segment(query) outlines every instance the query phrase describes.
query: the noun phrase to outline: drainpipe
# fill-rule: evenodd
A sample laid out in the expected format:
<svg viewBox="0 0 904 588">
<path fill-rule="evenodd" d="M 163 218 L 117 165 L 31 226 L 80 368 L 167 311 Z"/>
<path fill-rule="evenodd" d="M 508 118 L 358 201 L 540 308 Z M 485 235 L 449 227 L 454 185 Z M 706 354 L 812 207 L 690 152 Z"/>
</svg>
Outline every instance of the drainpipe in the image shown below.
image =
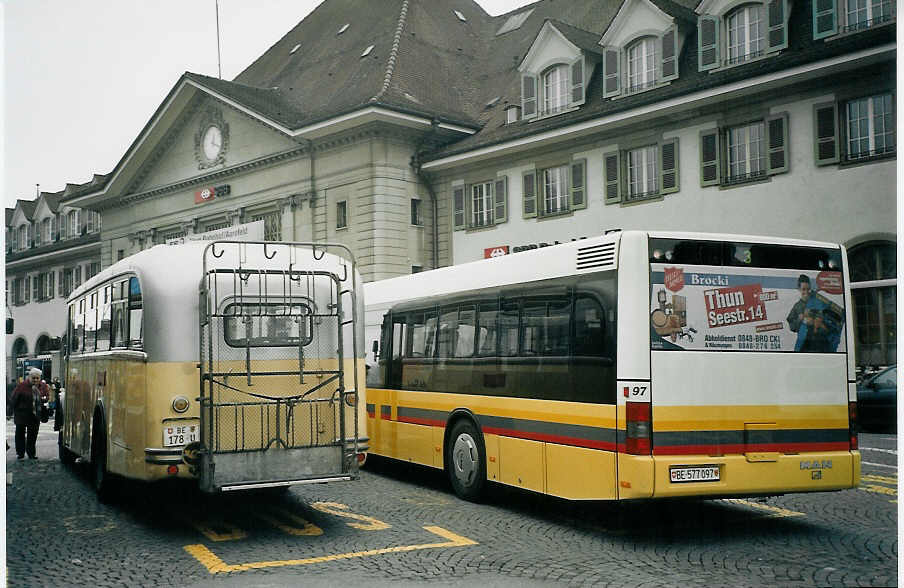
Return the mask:
<svg viewBox="0 0 904 588">
<path fill-rule="evenodd" d="M 426 135 L 422 139 L 416 147 L 411 163 L 419 180 L 426 188 L 431 201 L 432 217 L 432 269 L 437 269 L 439 264 L 438 255 L 438 204 L 436 194 L 429 174 L 422 169 L 420 158 L 421 152 L 421 148 L 431 136 L 435 134 L 439 124 L 439 120 L 435 118 L 431 122 L 431 131 Z"/>
<path fill-rule="evenodd" d="M 313 144 L 313 140 L 307 139 L 307 146 L 309 153 L 310 177 L 310 187 L 308 195 L 308 203 L 311 216 L 311 241 L 316 242 L 317 238 L 316 234 L 315 215 L 314 204 L 316 197 L 315 170 L 315 160 Z M 324 235 L 324 240 L 326 240 L 326 235 Z"/>
</svg>

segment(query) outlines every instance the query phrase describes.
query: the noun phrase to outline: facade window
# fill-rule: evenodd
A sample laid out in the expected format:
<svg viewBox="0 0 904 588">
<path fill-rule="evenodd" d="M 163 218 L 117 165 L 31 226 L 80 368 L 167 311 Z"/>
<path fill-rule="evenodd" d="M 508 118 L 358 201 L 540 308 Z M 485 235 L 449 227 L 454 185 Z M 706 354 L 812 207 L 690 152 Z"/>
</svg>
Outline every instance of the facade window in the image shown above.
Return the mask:
<svg viewBox="0 0 904 588">
<path fill-rule="evenodd" d="M 29 247 L 28 238 L 29 228 L 27 224 L 23 224 L 18 227 L 17 250 L 22 251 Z"/>
<path fill-rule="evenodd" d="M 46 218 L 42 220 L 41 226 L 41 230 L 42 242 L 46 244 L 53 242 L 52 226 L 52 222 L 50 218 Z"/>
<path fill-rule="evenodd" d="M 413 265 L 412 267 L 411 265 L 411 273 L 414 274 L 422 272 L 423 270 L 422 266 L 417 265 Z"/>
<path fill-rule="evenodd" d="M 18 277 L 13 280 L 13 305 L 20 306 L 29 302 L 28 290 L 28 277 Z"/>
<path fill-rule="evenodd" d="M 856 316 L 856 350 L 855 355 L 859 366 L 884 366 L 896 363 L 896 280 L 897 272 L 895 243 L 875 241 L 857 246 L 851 249 L 848 256 L 853 303 Z"/>
<path fill-rule="evenodd" d="M 570 85 L 567 65 L 561 64 L 552 67 L 542 74 L 541 79 L 542 86 L 541 101 L 541 113 L 546 114 L 552 114 L 564 109 L 568 106 L 568 98 Z"/>
<path fill-rule="evenodd" d="M 347 201 L 337 201 L 336 216 L 336 228 L 338 229 L 347 228 L 348 224 L 347 211 Z"/>
<path fill-rule="evenodd" d="M 469 226 L 473 228 L 489 226 L 494 224 L 493 214 L 494 206 L 494 187 L 493 182 L 486 182 L 471 185 L 471 215 Z"/>
<path fill-rule="evenodd" d="M 54 298 L 55 278 L 55 271 L 41 273 L 34 278 L 36 282 L 35 297 L 35 301 L 45 301 Z"/>
<path fill-rule="evenodd" d="M 483 181 L 469 185 L 461 184 L 453 186 L 452 191 L 453 216 L 454 230 L 473 229 L 487 227 L 507 222 L 508 178 L 504 176 L 492 181 Z"/>
<path fill-rule="evenodd" d="M 895 116 L 892 95 L 890 93 L 849 101 L 846 106 L 847 156 L 851 160 L 894 152 L 895 148 Z"/>
<path fill-rule="evenodd" d="M 101 227 L 100 228 L 100 224 L 101 218 L 100 213 L 93 211 L 86 211 L 87 232 L 90 233 L 99 232 Z"/>
<path fill-rule="evenodd" d="M 789 154 L 788 117 L 787 113 L 782 113 L 745 124 L 700 132 L 701 185 L 730 185 L 759 180 L 775 174 L 787 172 L 789 168 Z"/>
<path fill-rule="evenodd" d="M 117 252 L 117 261 L 121 261 L 125 257 L 123 249 L 118 249 Z"/>
<path fill-rule="evenodd" d="M 423 226 L 423 221 L 421 209 L 421 199 L 411 199 L 410 203 L 411 209 L 411 224 L 415 226 Z"/>
<path fill-rule="evenodd" d="M 656 73 L 658 60 L 657 49 L 658 39 L 651 37 L 645 37 L 628 46 L 626 51 L 627 59 L 627 91 L 632 92 L 651 87 L 656 84 Z"/>
<path fill-rule="evenodd" d="M 628 190 L 627 199 L 632 201 L 659 194 L 658 179 L 658 147 L 654 145 L 638 149 L 627 151 L 627 184 Z"/>
<path fill-rule="evenodd" d="M 71 293 L 75 286 L 74 281 L 74 276 L 73 269 L 69 268 L 63 270 L 62 275 L 62 285 L 63 289 L 62 294 L 63 296 L 67 296 Z"/>
<path fill-rule="evenodd" d="M 540 211 L 542 215 L 556 214 L 568 211 L 567 187 L 568 185 L 568 166 L 560 166 L 543 170 L 541 171 L 541 184 L 542 194 Z"/>
<path fill-rule="evenodd" d="M 535 171 L 524 172 L 522 179 L 523 200 L 522 209 L 524 218 L 549 216 L 567 213 L 577 209 L 586 208 L 586 160 L 580 159 L 565 165 L 554 166 Z"/>
<path fill-rule="evenodd" d="M 223 222 L 210 223 L 205 225 L 204 230 L 206 232 L 208 232 L 227 228 L 231 226 L 231 222 L 227 221 L 221 221 Z"/>
<path fill-rule="evenodd" d="M 833 0 L 815 0 L 812 7 L 813 35 L 814 39 L 826 38 L 839 33 L 857 32 L 895 21 L 896 16 L 896 3 L 891 0 L 841 0 L 837 3 Z"/>
<path fill-rule="evenodd" d="M 82 281 L 82 267 L 79 265 L 74 268 L 74 274 L 73 281 L 74 279 L 74 284 L 73 288 L 76 288 L 81 285 Z"/>
<path fill-rule="evenodd" d="M 731 13 L 727 19 L 727 31 L 728 35 L 727 48 L 727 64 L 739 63 L 762 55 L 764 51 L 764 32 L 765 28 L 764 19 L 764 8 L 762 4 L 751 4 L 739 8 Z"/>
<path fill-rule="evenodd" d="M 86 275 L 85 280 L 89 279 L 94 276 L 100 272 L 100 262 L 90 262 L 86 267 Z"/>
<path fill-rule="evenodd" d="M 727 134 L 728 158 L 728 182 L 734 182 L 763 177 L 766 173 L 766 147 L 764 138 L 766 125 L 762 122 L 752 124 L 729 128 Z"/>
<path fill-rule="evenodd" d="M 251 217 L 251 222 L 264 221 L 264 240 L 269 241 L 282 241 L 282 226 L 281 215 L 279 211 L 272 211 L 270 212 L 258 214 Z"/>
</svg>

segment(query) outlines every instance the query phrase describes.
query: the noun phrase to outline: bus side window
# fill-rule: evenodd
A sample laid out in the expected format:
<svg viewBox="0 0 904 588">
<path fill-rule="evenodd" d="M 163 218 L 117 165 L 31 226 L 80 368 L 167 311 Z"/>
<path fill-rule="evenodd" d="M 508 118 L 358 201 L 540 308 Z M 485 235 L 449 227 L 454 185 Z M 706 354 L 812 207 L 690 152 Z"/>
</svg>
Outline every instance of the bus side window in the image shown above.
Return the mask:
<svg viewBox="0 0 904 588">
<path fill-rule="evenodd" d="M 391 349 L 391 364 L 388 371 L 389 375 L 389 387 L 396 389 L 401 388 L 402 378 L 402 356 L 404 339 L 405 317 L 401 316 L 392 316 Z"/>
<path fill-rule="evenodd" d="M 447 358 L 454 357 L 455 343 L 458 325 L 458 307 L 447 307 L 441 310 L 439 323 L 438 344 L 438 357 L 443 358 Z"/>
<path fill-rule="evenodd" d="M 474 354 L 475 330 L 476 312 L 474 305 L 467 305 L 460 309 L 458 322 L 456 331 L 455 357 L 472 357 Z"/>
<path fill-rule="evenodd" d="M 544 344 L 547 310 L 547 305 L 545 301 L 527 300 L 524 304 L 521 323 L 521 354 L 527 356 L 541 355 Z"/>
<path fill-rule="evenodd" d="M 602 356 L 604 352 L 604 341 L 605 325 L 601 307 L 595 299 L 585 296 L 581 296 L 576 299 L 575 306 L 575 329 L 574 356 Z"/>
<path fill-rule="evenodd" d="M 430 310 L 425 313 L 425 348 L 424 352 L 425 356 L 430 358 L 434 357 L 436 349 L 437 314 L 435 310 Z"/>
<path fill-rule="evenodd" d="M 74 319 L 75 325 L 74 333 L 73 350 L 77 353 L 84 353 L 85 349 L 85 312 L 86 300 L 83 298 L 77 302 L 77 308 Z"/>
<path fill-rule="evenodd" d="M 405 357 L 421 358 L 425 356 L 426 330 L 424 319 L 424 315 L 420 313 L 414 313 L 408 316 L 407 325 L 406 329 L 409 335 L 405 343 Z"/>
<path fill-rule="evenodd" d="M 97 351 L 106 351 L 110 349 L 111 310 L 111 286 L 108 285 L 103 287 L 103 296 L 100 301 L 99 317 L 99 323 L 97 333 Z"/>
<path fill-rule="evenodd" d="M 519 315 L 520 309 L 518 300 L 507 300 L 503 301 L 498 320 L 499 354 L 502 357 L 513 357 L 518 355 L 519 343 Z"/>
<path fill-rule="evenodd" d="M 477 351 L 476 355 L 479 357 L 491 357 L 496 355 L 497 339 L 497 321 L 499 314 L 498 303 L 482 303 L 479 307 L 477 334 Z"/>
<path fill-rule="evenodd" d="M 131 277 L 129 281 L 129 291 L 128 298 L 129 318 L 128 322 L 129 328 L 129 347 L 140 349 L 142 348 L 142 315 L 143 311 L 142 296 L 139 281 L 137 277 Z"/>
</svg>

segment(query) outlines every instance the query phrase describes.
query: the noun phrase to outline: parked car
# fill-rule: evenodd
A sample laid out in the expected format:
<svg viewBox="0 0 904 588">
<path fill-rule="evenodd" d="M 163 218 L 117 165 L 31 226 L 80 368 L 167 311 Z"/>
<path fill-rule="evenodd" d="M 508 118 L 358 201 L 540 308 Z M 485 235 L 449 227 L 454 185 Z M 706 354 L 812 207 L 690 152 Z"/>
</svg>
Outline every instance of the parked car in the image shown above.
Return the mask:
<svg viewBox="0 0 904 588">
<path fill-rule="evenodd" d="M 896 432 L 897 418 L 897 366 L 893 365 L 865 378 L 857 387 L 858 415 L 862 430 L 874 430 L 886 432 Z"/>
</svg>

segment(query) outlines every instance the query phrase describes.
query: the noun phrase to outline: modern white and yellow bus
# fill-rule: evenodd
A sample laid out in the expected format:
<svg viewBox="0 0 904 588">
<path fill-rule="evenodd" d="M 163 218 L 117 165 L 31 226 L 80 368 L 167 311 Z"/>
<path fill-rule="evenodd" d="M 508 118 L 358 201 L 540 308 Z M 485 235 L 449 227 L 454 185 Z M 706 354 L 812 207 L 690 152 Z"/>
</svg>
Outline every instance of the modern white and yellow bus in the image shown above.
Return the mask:
<svg viewBox="0 0 904 588">
<path fill-rule="evenodd" d="M 458 496 L 476 500 L 490 481 L 575 500 L 611 500 L 690 496 L 731 497 L 834 490 L 857 487 L 861 473 L 855 426 L 855 379 L 846 251 L 836 244 L 749 236 L 631 231 L 615 231 L 602 236 L 366 285 L 368 314 L 383 314 L 379 362 L 368 374 L 367 418 L 371 453 L 443 469 Z"/>
<path fill-rule="evenodd" d="M 340 245 L 219 241 L 157 246 L 115 263 L 75 290 L 68 299 L 67 377 L 59 444 L 61 461 L 70 462 L 78 456 L 91 464 L 96 491 L 104 498 L 116 476 L 146 481 L 175 477 L 197 479 L 202 490 L 210 492 L 354 479 L 364 450 L 364 407 L 357 394 L 364 381 L 363 304 L 360 280 L 351 251 Z"/>
</svg>

